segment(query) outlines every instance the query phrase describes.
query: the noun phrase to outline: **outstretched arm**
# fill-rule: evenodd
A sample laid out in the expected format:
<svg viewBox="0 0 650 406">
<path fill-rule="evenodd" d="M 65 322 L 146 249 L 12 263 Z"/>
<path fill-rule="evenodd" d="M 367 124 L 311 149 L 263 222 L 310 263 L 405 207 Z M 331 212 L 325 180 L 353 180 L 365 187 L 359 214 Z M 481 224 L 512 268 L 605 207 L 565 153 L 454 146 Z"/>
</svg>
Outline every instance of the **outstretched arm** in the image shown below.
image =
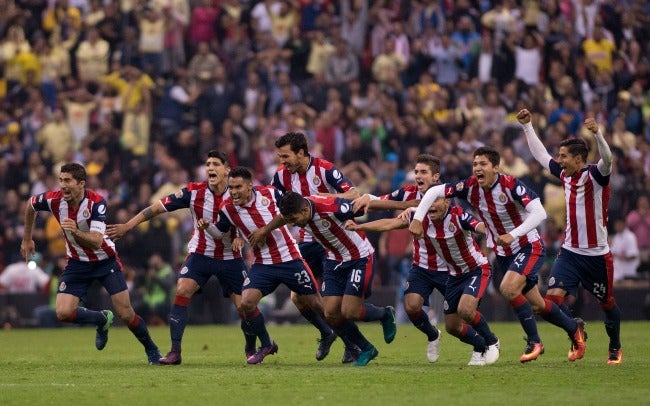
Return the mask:
<svg viewBox="0 0 650 406">
<path fill-rule="evenodd" d="M 265 241 L 267 234 L 274 230 L 287 224 L 287 223 L 284 217 L 280 215 L 275 217 L 267 224 L 263 227 L 251 233 L 248 238 L 249 244 L 253 246 L 257 245 Z"/>
<path fill-rule="evenodd" d="M 515 240 L 525 235 L 536 227 L 547 218 L 547 214 L 541 203 L 540 199 L 536 198 L 529 203 L 525 208 L 528 214 L 527 218 L 520 225 L 509 232 L 509 233 L 500 235 L 497 239 L 497 244 L 504 246 L 508 246 Z"/>
<path fill-rule="evenodd" d="M 120 238 L 140 223 L 147 221 L 156 216 L 165 212 L 166 211 L 160 200 L 144 209 L 124 224 L 113 224 L 107 226 L 106 235 L 114 241 Z"/>
<path fill-rule="evenodd" d="M 345 229 L 353 231 L 371 231 L 382 232 L 405 228 L 408 226 L 408 222 L 401 219 L 402 218 L 397 217 L 395 218 L 389 218 L 377 220 L 365 223 L 356 223 L 352 220 L 348 220 L 345 224 Z"/>
<path fill-rule="evenodd" d="M 549 170 L 549 163 L 552 158 L 548 153 L 546 149 L 536 133 L 531 122 L 531 114 L 527 109 L 523 109 L 518 112 L 517 117 L 518 121 L 522 124 L 525 136 L 531 152 L 534 157 L 545 169 Z"/>
<path fill-rule="evenodd" d="M 425 194 L 419 204 L 415 212 L 414 217 L 409 227 L 409 230 L 415 238 L 422 238 L 424 235 L 424 231 L 422 225 L 422 221 L 433 203 L 439 198 L 444 196 L 445 184 L 441 185 L 437 185 L 430 188 Z"/>
<path fill-rule="evenodd" d="M 596 140 L 599 152 L 601 159 L 598 161 L 597 166 L 598 169 L 601 174 L 606 176 L 611 173 L 612 161 L 612 154 L 610 149 L 602 134 L 596 121 L 594 118 L 587 118 L 585 121 L 585 126 L 591 131 L 594 136 Z"/>
</svg>

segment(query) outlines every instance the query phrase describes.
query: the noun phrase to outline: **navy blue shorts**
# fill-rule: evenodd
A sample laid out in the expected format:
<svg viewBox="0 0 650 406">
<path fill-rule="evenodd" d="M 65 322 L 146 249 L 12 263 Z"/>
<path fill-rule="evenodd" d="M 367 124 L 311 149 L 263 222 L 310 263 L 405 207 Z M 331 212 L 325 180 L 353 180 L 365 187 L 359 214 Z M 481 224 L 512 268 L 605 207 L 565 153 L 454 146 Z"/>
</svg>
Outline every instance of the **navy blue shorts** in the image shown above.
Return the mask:
<svg viewBox="0 0 650 406">
<path fill-rule="evenodd" d="M 222 291 L 224 298 L 229 298 L 231 294 L 241 295 L 243 282 L 247 275 L 247 270 L 244 262 L 242 258 L 227 260 L 217 260 L 201 254 L 191 253 L 187 257 L 180 270 L 178 278 L 188 278 L 192 279 L 202 288 L 213 275 L 218 278 Z"/>
<path fill-rule="evenodd" d="M 374 255 L 365 258 L 343 262 L 327 259 L 325 263 L 321 292 L 322 296 L 338 296 L 349 295 L 364 298 L 370 298 L 372 282 L 374 274 L 373 269 L 373 259 Z"/>
<path fill-rule="evenodd" d="M 73 295 L 79 298 L 82 302 L 87 302 L 87 292 L 93 281 L 97 280 L 106 290 L 111 296 L 128 289 L 126 283 L 122 270 L 122 264 L 115 258 L 109 258 L 104 260 L 95 262 L 88 262 L 72 259 L 68 259 L 65 269 L 61 277 L 57 293 L 64 293 Z"/>
<path fill-rule="evenodd" d="M 446 291 L 444 299 L 444 314 L 453 314 L 457 312 L 458 305 L 462 295 L 467 294 L 480 299 L 482 298 L 489 284 L 491 276 L 491 270 L 488 264 L 464 274 L 457 276 L 448 276 Z"/>
<path fill-rule="evenodd" d="M 423 297 L 424 301 L 424 306 L 429 306 L 429 298 L 435 288 L 444 296 L 445 295 L 448 276 L 448 272 L 444 271 L 434 271 L 426 269 L 416 265 L 412 265 L 411 269 L 409 270 L 408 277 L 404 291 L 404 294 L 415 293 Z"/>
<path fill-rule="evenodd" d="M 265 264 L 253 264 L 243 284 L 243 290 L 254 288 L 260 290 L 263 296 L 265 296 L 273 292 L 279 284 L 284 284 L 292 291 L 300 295 L 308 295 L 318 293 L 319 289 L 318 283 L 314 277 L 306 262 L 301 259 L 294 260 L 282 263 L 269 265 Z"/>
<path fill-rule="evenodd" d="M 317 242 L 302 242 L 298 244 L 301 255 L 307 263 L 316 279 L 320 281 L 323 277 L 325 262 L 327 259 L 327 254 L 323 246 Z"/>
<path fill-rule="evenodd" d="M 509 270 L 513 271 L 527 277 L 526 286 L 523 290 L 523 294 L 528 291 L 537 284 L 538 280 L 537 274 L 544 263 L 545 251 L 545 247 L 541 241 L 536 241 L 522 248 L 517 254 L 510 256 L 501 256 L 497 255 L 497 265 L 504 275 Z"/>
<path fill-rule="evenodd" d="M 609 251 L 606 255 L 590 256 L 577 254 L 562 248 L 551 270 L 548 285 L 548 289 L 558 288 L 562 289 L 575 296 L 580 283 L 588 291 L 592 293 L 599 301 L 604 303 L 611 299 L 613 292 L 613 274 L 614 270 L 612 254 Z"/>
</svg>

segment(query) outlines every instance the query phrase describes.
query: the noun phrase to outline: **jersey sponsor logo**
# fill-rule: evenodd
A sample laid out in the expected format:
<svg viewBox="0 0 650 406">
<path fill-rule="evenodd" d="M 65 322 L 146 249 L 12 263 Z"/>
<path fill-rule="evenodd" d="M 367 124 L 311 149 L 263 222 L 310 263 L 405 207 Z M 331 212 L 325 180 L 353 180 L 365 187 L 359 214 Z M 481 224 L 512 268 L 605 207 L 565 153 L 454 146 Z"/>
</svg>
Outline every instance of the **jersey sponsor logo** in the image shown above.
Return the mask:
<svg viewBox="0 0 650 406">
<path fill-rule="evenodd" d="M 350 205 L 347 203 L 343 203 L 342 205 L 341 203 L 340 209 L 341 213 L 346 213 L 350 211 Z"/>
<path fill-rule="evenodd" d="M 549 280 L 548 285 L 549 287 L 555 285 L 555 278 L 553 277 L 552 276 Z"/>
<path fill-rule="evenodd" d="M 174 196 L 177 198 L 181 198 L 183 197 L 183 193 L 182 189 L 174 193 Z"/>
<path fill-rule="evenodd" d="M 315 186 L 319 186 L 321 182 L 321 180 L 318 176 L 314 176 L 313 180 L 312 181 Z"/>
<path fill-rule="evenodd" d="M 443 304 L 443 308 L 446 312 L 449 308 L 449 305 L 447 301 L 448 300 L 444 300 Z"/>
<path fill-rule="evenodd" d="M 461 220 L 466 221 L 469 219 L 469 214 L 465 212 L 461 215 Z"/>
<path fill-rule="evenodd" d="M 407 280 L 404 284 L 404 289 L 405 291 L 408 290 L 408 289 L 410 285 L 408 281 Z"/>
<path fill-rule="evenodd" d="M 448 230 L 450 231 L 448 232 L 455 233 L 457 229 L 456 230 L 456 226 L 452 223 L 449 223 Z"/>
<path fill-rule="evenodd" d="M 325 282 L 323 281 L 321 285 L 321 292 L 325 292 Z"/>
<path fill-rule="evenodd" d="M 189 271 L 187 266 L 183 266 L 180 271 L 180 274 L 183 275 L 188 273 L 188 271 Z"/>
<path fill-rule="evenodd" d="M 101 215 L 107 214 L 106 213 L 106 205 L 102 204 L 100 204 L 97 209 L 98 213 Z"/>
<path fill-rule="evenodd" d="M 331 224 L 328 220 L 324 219 L 321 222 L 322 227 L 327 228 L 329 228 Z"/>
<path fill-rule="evenodd" d="M 85 219 L 88 219 L 90 216 L 90 212 L 87 208 L 85 209 L 84 209 L 82 213 L 82 217 Z"/>
<path fill-rule="evenodd" d="M 59 286 L 59 291 L 65 291 L 67 287 L 66 283 L 65 282 L 61 282 Z"/>
<path fill-rule="evenodd" d="M 516 194 L 521 197 L 522 196 L 526 193 L 526 190 L 524 186 L 520 185 L 516 187 Z"/>
<path fill-rule="evenodd" d="M 502 193 L 498 196 L 498 200 L 502 203 L 506 203 L 507 201 L 507 196 L 506 198 L 505 194 Z"/>
<path fill-rule="evenodd" d="M 334 179 L 338 180 L 342 178 L 342 176 L 341 172 L 337 169 L 335 169 L 334 171 L 333 169 L 332 175 Z"/>
<path fill-rule="evenodd" d="M 390 194 L 394 197 L 398 197 L 397 196 L 399 192 L 399 190 L 396 190 Z"/>
<path fill-rule="evenodd" d="M 247 277 L 244 279 L 243 286 L 248 286 L 250 283 L 250 279 L 251 278 Z"/>
<path fill-rule="evenodd" d="M 267 206 L 268 206 L 270 202 L 268 198 L 264 197 L 261 200 L 261 204 L 266 207 Z"/>
</svg>

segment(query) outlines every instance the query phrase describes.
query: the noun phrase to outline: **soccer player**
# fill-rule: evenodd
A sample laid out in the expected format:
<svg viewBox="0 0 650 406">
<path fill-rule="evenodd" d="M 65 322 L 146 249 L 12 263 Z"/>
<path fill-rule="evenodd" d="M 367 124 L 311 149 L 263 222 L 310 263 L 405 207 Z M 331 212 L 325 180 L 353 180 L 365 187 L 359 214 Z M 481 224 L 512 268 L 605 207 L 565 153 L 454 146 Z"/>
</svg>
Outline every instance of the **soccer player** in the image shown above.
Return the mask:
<svg viewBox="0 0 650 406">
<path fill-rule="evenodd" d="M 396 334 L 395 310 L 392 306 L 380 307 L 364 302 L 371 294 L 372 281 L 374 274 L 373 269 L 374 249 L 365 235 L 359 232 L 346 230 L 343 223 L 354 218 L 351 201 L 333 196 L 312 196 L 304 197 L 295 192 L 288 192 L 279 203 L 280 212 L 287 223 L 305 230 L 326 249 L 327 256 L 323 271 L 322 293 L 326 318 L 341 336 L 348 338 L 362 350 L 354 364 L 356 366 L 364 366 L 378 355 L 377 349 L 358 332 L 353 337 L 347 326 L 356 326 L 352 323 L 344 324 L 344 320 L 381 321 L 385 343 L 392 343 Z"/>
<path fill-rule="evenodd" d="M 415 327 L 426 335 L 428 340 L 427 349 L 427 358 L 429 362 L 437 362 L 440 352 L 440 334 L 437 328 L 432 325 L 427 314 L 422 308 L 429 305 L 429 298 L 435 288 L 444 296 L 448 277 L 448 271 L 447 266 L 443 259 L 437 255 L 436 251 L 428 238 L 413 239 L 413 262 L 407 278 L 407 285 L 404 292 L 404 307 L 409 319 Z M 367 193 L 353 201 L 353 210 L 397 210 L 417 205 L 425 192 L 439 181 L 441 163 L 439 158 L 428 154 L 417 155 L 414 170 L 416 184 L 403 187 L 388 194 L 377 197 Z M 397 218 L 393 219 L 383 219 L 368 223 L 358 225 L 359 229 L 365 231 L 386 231 L 408 227 L 408 221 Z"/>
<path fill-rule="evenodd" d="M 278 346 L 269 336 L 264 325 L 264 318 L 257 306 L 261 298 L 274 291 L 281 282 L 300 296 L 311 314 L 323 314 L 322 302 L 318 290 L 318 284 L 310 269 L 301 256 L 297 245 L 288 228 L 284 226 L 267 233 L 262 244 L 251 243 L 254 257 L 254 263 L 244 281 L 242 293 L 241 310 L 255 335 L 260 338 L 261 347 L 246 360 L 250 364 L 260 364 L 266 356 L 278 352 Z M 247 168 L 239 167 L 231 170 L 228 179 L 228 189 L 231 196 L 224 200 L 220 207 L 216 224 L 201 218 L 196 226 L 200 229 L 206 229 L 209 234 L 218 239 L 231 232 L 233 225 L 247 240 L 255 230 L 263 227 L 279 215 L 278 202 L 281 197 L 280 192 L 272 186 L 253 187 L 251 172 Z"/>
<path fill-rule="evenodd" d="M 308 151 L 307 141 L 305 135 L 299 132 L 289 132 L 277 139 L 275 143 L 280 164 L 272 180 L 272 185 L 283 193 L 293 191 L 305 196 L 324 194 L 335 194 L 340 198 L 354 199 L 360 196 L 353 184 L 329 161 L 311 156 Z M 328 355 L 330 348 L 336 337 L 332 330 L 322 318 L 309 312 L 309 306 L 300 301 L 300 296 L 292 294 L 292 300 L 303 316 L 321 332 L 320 344 L 316 354 L 316 360 L 322 360 Z M 301 229 L 299 237 L 299 246 L 301 254 L 308 264 L 317 280 L 321 280 L 323 273 L 323 265 L 327 255 L 322 245 L 314 241 L 313 237 Z M 342 363 L 353 362 L 358 354 L 359 350 L 344 340 L 345 348 Z"/>
<path fill-rule="evenodd" d="M 96 325 L 95 345 L 98 350 L 104 349 L 108 341 L 108 332 L 115 315 L 109 310 L 95 311 L 79 306 L 80 300 L 85 301 L 88 289 L 93 281 L 97 280 L 110 294 L 113 306 L 118 316 L 144 346 L 149 364 L 158 364 L 160 357 L 159 349 L 152 340 L 144 320 L 134 312 L 120 262 L 113 242 L 104 235 L 107 204 L 104 198 L 92 190 L 86 188 L 86 169 L 81 165 L 74 162 L 62 165 L 59 177 L 60 190 L 47 192 L 32 196 L 25 209 L 25 227 L 23 239 L 21 243 L 21 253 L 27 261 L 35 252 L 35 245 L 32 236 L 37 211 L 50 211 L 60 224 L 64 232 L 67 255 L 67 264 L 61 277 L 56 299 L 55 309 L 58 320 L 83 325 Z"/>
<path fill-rule="evenodd" d="M 576 359 L 584 356 L 586 336 L 584 332 L 584 322 L 580 319 L 571 319 L 553 302 L 542 297 L 537 286 L 537 273 L 542 264 L 545 250 L 536 228 L 546 217 L 546 213 L 538 197 L 532 190 L 515 178 L 499 172 L 500 153 L 491 147 L 480 147 L 473 152 L 473 175 L 455 184 L 451 183 L 435 186 L 428 190 L 419 204 L 409 228 L 415 237 L 419 238 L 424 235 L 422 220 L 433 203 L 440 197 L 458 197 L 466 200 L 476 211 L 487 228 L 488 246 L 496 252 L 498 266 L 506 271 L 499 289 L 514 309 L 527 336 L 527 346 L 519 360 L 523 363 L 537 359 L 543 352 L 544 348 L 538 333 L 536 322 L 533 312 L 540 315 L 549 322 L 565 330 L 576 350 L 574 355 Z"/>
<path fill-rule="evenodd" d="M 423 219 L 423 226 L 427 232 L 424 239 L 429 241 L 438 257 L 443 260 L 449 273 L 443 293 L 445 300 L 444 310 L 446 331 L 464 342 L 473 346 L 473 352 L 468 365 L 473 366 L 481 366 L 495 363 L 499 357 L 499 340 L 491 331 L 483 315 L 477 310 L 480 301 L 489 283 L 491 272 L 489 263 L 472 237 L 472 232 L 485 233 L 485 225 L 458 206 L 450 207 L 450 199 L 440 198 L 433 203 L 428 216 Z M 346 227 L 353 230 L 376 231 L 386 231 L 398 228 L 407 228 L 409 219 L 408 214 L 411 210 L 393 219 L 382 219 L 362 224 L 348 222 Z M 439 356 L 439 344 L 440 340 L 438 335 L 435 355 L 436 361 Z M 436 271 L 425 271 L 430 273 Z"/>
<path fill-rule="evenodd" d="M 531 123 L 531 113 L 525 108 L 517 113 L 518 121 L 523 125 L 525 136 L 532 154 L 539 163 L 562 181 L 565 195 L 567 213 L 565 239 L 560 252 L 551 270 L 546 298 L 560 305 L 567 294 L 576 295 L 579 284 L 592 293 L 598 301 L 605 314 L 605 328 L 610 340 L 607 364 L 620 364 L 622 360 L 622 351 L 620 339 L 620 329 L 621 313 L 613 296 L 613 261 L 608 242 L 607 222 L 608 216 L 608 203 L 610 191 L 609 180 L 612 164 L 612 154 L 594 118 L 585 119 L 585 127 L 594 135 L 601 158 L 596 165 L 586 163 L 589 148 L 583 139 L 566 139 L 561 142 L 557 159 L 553 159 L 548 153 L 542 142 L 537 136 Z M 580 358 L 579 349 L 572 346 L 569 352 L 569 360 L 573 361 Z"/>
<path fill-rule="evenodd" d="M 256 352 L 256 335 L 251 332 L 247 322 L 240 310 L 242 285 L 247 272 L 240 250 L 244 242 L 242 238 L 236 238 L 236 231 L 234 227 L 220 239 L 215 239 L 203 230 L 194 231 L 188 245 L 188 254 L 180 270 L 174 301 L 169 316 L 171 343 L 171 350 L 159 362 L 164 365 L 177 365 L 182 363 L 181 350 L 182 337 L 188 322 L 188 306 L 193 295 L 207 283 L 212 275 L 219 280 L 224 297 L 229 298 L 239 313 L 245 340 L 245 354 L 247 358 Z M 212 149 L 207 155 L 205 166 L 207 181 L 189 183 L 183 188 L 146 208 L 124 224 L 108 225 L 107 234 L 111 239 L 116 240 L 138 225 L 160 214 L 186 208 L 190 210 L 195 226 L 200 218 L 210 221 L 216 220 L 220 204 L 229 197 L 227 185 L 227 178 L 230 168 L 226 154 Z"/>
</svg>

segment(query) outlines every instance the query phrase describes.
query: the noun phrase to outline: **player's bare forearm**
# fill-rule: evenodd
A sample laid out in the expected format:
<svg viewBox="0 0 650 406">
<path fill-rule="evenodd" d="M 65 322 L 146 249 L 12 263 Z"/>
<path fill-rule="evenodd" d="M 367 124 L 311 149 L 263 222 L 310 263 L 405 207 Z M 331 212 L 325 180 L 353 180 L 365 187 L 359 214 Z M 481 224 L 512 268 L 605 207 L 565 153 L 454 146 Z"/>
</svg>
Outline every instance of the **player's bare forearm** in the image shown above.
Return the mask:
<svg viewBox="0 0 650 406">
<path fill-rule="evenodd" d="M 403 229 L 407 227 L 408 223 L 398 218 L 389 218 L 387 219 L 382 219 L 369 222 L 365 223 L 358 224 L 358 231 L 367 231 L 384 232 L 399 229 Z"/>
<path fill-rule="evenodd" d="M 411 207 L 417 207 L 420 201 L 420 200 L 397 201 L 389 200 L 374 200 L 369 202 L 368 209 L 369 210 L 379 211 L 384 210 L 404 210 Z"/>
<path fill-rule="evenodd" d="M 94 250 L 100 248 L 103 242 L 103 235 L 96 231 L 85 232 L 78 229 L 76 229 L 72 234 L 76 242 L 80 245 L 86 248 L 89 248 Z"/>
<path fill-rule="evenodd" d="M 346 192 L 337 194 L 337 197 L 346 199 L 351 200 L 357 199 L 361 196 L 356 188 L 352 188 L 347 191 Z"/>
<path fill-rule="evenodd" d="M 25 209 L 25 220 L 23 236 L 23 240 L 32 240 L 32 236 L 34 224 L 36 216 L 36 212 L 33 208 L 31 204 L 28 202 Z"/>
</svg>

